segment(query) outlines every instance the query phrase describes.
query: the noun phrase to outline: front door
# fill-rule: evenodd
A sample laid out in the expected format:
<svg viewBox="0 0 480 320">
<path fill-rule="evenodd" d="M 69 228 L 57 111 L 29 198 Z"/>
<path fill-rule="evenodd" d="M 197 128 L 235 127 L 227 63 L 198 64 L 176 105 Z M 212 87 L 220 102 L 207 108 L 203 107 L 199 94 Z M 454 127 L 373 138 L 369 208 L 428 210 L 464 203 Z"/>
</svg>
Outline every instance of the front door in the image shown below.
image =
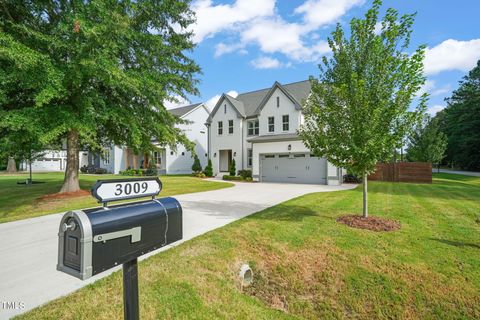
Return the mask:
<svg viewBox="0 0 480 320">
<path fill-rule="evenodd" d="M 221 172 L 228 172 L 232 161 L 232 150 L 220 150 L 219 152 L 220 156 L 219 163 L 220 161 L 220 167 L 219 165 L 220 171 Z"/>
</svg>

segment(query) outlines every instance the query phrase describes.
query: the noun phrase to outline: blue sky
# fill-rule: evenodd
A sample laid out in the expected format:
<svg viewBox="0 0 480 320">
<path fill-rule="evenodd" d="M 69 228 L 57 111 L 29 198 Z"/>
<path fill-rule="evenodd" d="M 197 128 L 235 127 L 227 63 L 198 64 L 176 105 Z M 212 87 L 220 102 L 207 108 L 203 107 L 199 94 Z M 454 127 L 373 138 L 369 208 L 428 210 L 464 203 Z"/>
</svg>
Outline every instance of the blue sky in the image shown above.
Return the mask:
<svg viewBox="0 0 480 320">
<path fill-rule="evenodd" d="M 317 76 L 319 59 L 323 55 L 328 54 L 329 50 L 326 40 L 338 21 L 347 28 L 351 17 L 362 17 L 371 5 L 371 0 L 232 0 L 228 1 L 194 0 L 191 7 L 197 13 L 197 24 L 192 26 L 197 46 L 192 55 L 202 68 L 203 74 L 199 76 L 201 97 L 188 97 L 191 102 L 208 101 L 209 105 L 214 104 L 221 93 L 228 92 L 233 94 L 270 87 L 275 81 L 286 83 L 307 79 L 311 75 Z M 382 11 L 390 7 L 397 9 L 401 14 L 417 12 L 411 44 L 412 50 L 422 43 L 427 45 L 425 68 L 428 80 L 423 90 L 431 94 L 429 104 L 430 112 L 434 113 L 445 106 L 444 98 L 449 96 L 454 89 L 458 87 L 458 82 L 476 63 L 480 56 L 480 0 L 384 0 Z"/>
</svg>

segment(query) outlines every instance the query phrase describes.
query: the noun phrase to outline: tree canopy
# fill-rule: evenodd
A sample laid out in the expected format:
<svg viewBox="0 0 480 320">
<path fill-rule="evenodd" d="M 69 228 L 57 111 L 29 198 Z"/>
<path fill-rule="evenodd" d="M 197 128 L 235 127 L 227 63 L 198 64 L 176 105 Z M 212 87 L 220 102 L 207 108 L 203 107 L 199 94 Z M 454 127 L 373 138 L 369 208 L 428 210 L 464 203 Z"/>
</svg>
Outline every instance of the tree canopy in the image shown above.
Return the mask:
<svg viewBox="0 0 480 320">
<path fill-rule="evenodd" d="M 447 108 L 437 115 L 441 124 L 442 131 L 448 136 L 447 155 L 446 160 L 455 166 L 458 166 L 463 169 L 476 171 L 480 171 L 480 59 L 477 64 L 461 82 L 459 88 L 455 90 L 450 98 L 446 99 L 447 103 Z"/>
<path fill-rule="evenodd" d="M 350 36 L 346 35 L 339 23 L 328 41 L 332 53 L 331 57 L 324 57 L 320 69 L 320 79 L 311 78 L 313 92 L 305 104 L 305 124 L 300 128 L 299 132 L 305 143 L 316 155 L 324 157 L 337 167 L 346 168 L 348 172 L 364 177 L 364 185 L 366 189 L 366 176 L 374 170 L 377 162 L 393 150 L 401 146 L 406 136 L 424 111 L 427 95 L 422 95 L 413 111 L 408 111 L 416 94 L 425 81 L 423 73 L 423 62 L 425 46 L 421 46 L 412 53 L 408 53 L 414 18 L 414 14 L 399 15 L 395 9 L 388 9 L 381 22 L 381 31 L 379 35 L 375 31 L 382 1 L 376 0 L 364 19 L 353 18 L 350 23 Z"/>
<path fill-rule="evenodd" d="M 165 101 L 172 101 L 188 94 L 197 94 L 195 75 L 200 71 L 199 67 L 187 54 L 193 49 L 192 34 L 186 29 L 194 20 L 194 14 L 189 8 L 190 0 L 153 0 L 121 1 L 88 0 L 84 1 L 3 1 L 0 14 L 0 120 L 7 113 L 11 115 L 21 114 L 27 119 L 35 119 L 31 124 L 39 127 L 39 141 L 46 144 L 63 139 L 67 140 L 68 163 L 63 191 L 74 191 L 78 189 L 78 153 L 80 145 L 98 149 L 107 144 L 125 145 L 137 151 L 153 150 L 152 140 L 174 147 L 179 142 L 191 147 L 191 143 L 175 125 L 183 121 L 170 114 L 164 107 Z"/>
<path fill-rule="evenodd" d="M 447 144 L 447 138 L 445 134 L 440 131 L 439 118 L 434 118 L 432 119 L 426 115 L 425 120 L 417 125 L 415 129 L 409 137 L 407 153 L 407 158 L 409 161 L 430 162 L 433 164 L 438 164 L 443 160 Z"/>
</svg>

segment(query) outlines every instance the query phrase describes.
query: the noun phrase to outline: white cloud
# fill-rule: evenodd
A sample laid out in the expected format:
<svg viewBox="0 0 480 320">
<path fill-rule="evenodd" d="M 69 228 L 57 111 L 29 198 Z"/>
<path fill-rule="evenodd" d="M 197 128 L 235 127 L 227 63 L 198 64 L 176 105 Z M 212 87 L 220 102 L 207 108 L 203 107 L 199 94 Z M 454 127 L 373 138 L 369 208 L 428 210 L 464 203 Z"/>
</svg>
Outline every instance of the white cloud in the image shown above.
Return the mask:
<svg viewBox="0 0 480 320">
<path fill-rule="evenodd" d="M 278 68 L 283 67 L 283 64 L 277 59 L 265 56 L 263 56 L 251 61 L 251 64 L 257 69 L 274 69 Z"/>
<path fill-rule="evenodd" d="M 177 101 L 170 101 L 166 100 L 164 101 L 164 105 L 167 110 L 176 108 L 190 104 L 190 102 L 186 99 L 182 97 L 178 96 L 174 96 L 173 99 Z"/>
<path fill-rule="evenodd" d="M 444 109 L 446 107 L 442 105 L 433 105 L 433 106 L 428 108 L 427 111 L 427 113 L 431 115 L 431 116 L 435 116 L 437 112 L 438 112 Z"/>
<path fill-rule="evenodd" d="M 274 12 L 275 0 L 256 0 L 254 4 L 249 0 L 236 0 L 234 4 L 213 5 L 212 0 L 198 0 L 193 3 L 191 8 L 195 12 L 197 21 L 193 26 L 193 30 L 195 34 L 194 39 L 195 42 L 201 42 L 206 38 L 214 35 L 214 34 L 231 28 L 237 24 L 247 22 L 255 18 L 259 17 L 272 15 Z"/>
<path fill-rule="evenodd" d="M 451 92 L 451 88 L 450 85 L 446 85 L 441 87 L 437 87 L 436 81 L 432 80 L 426 80 L 425 84 L 423 85 L 417 93 L 417 96 L 421 96 L 422 94 L 427 93 L 431 96 L 436 96 Z"/>
<path fill-rule="evenodd" d="M 452 39 L 449 39 L 432 48 L 427 48 L 424 62 L 425 68 L 425 73 L 430 75 L 449 70 L 453 70 L 468 71 L 473 68 L 480 57 L 480 39 L 475 39 L 468 41 L 460 41 Z"/>
<path fill-rule="evenodd" d="M 302 14 L 305 24 L 309 29 L 313 29 L 336 22 L 343 15 L 354 6 L 363 4 L 365 0 L 308 0 L 300 6 L 296 8 L 294 12 L 298 14 Z"/>
<path fill-rule="evenodd" d="M 209 109 L 211 112 L 215 106 L 222 95 L 218 94 L 216 95 L 215 95 L 206 101 L 205 104 Z M 231 90 L 226 93 L 234 98 L 235 98 L 238 96 L 238 92 L 234 90 Z"/>
</svg>

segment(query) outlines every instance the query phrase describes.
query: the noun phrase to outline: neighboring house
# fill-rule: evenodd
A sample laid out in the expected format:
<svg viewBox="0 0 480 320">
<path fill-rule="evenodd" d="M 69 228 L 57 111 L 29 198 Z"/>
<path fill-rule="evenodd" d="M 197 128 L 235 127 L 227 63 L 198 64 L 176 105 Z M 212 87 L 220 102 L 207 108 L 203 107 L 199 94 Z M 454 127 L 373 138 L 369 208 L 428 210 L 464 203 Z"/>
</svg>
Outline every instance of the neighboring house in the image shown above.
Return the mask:
<svg viewBox="0 0 480 320">
<path fill-rule="evenodd" d="M 212 160 L 214 174 L 222 174 L 228 172 L 231 161 L 235 159 L 237 170 L 251 168 L 254 180 L 266 182 L 284 182 L 326 184 L 332 185 L 341 183 L 342 171 L 326 161 L 326 159 L 315 157 L 305 145 L 297 134 L 297 130 L 304 120 L 302 113 L 302 105 L 307 99 L 311 91 L 309 80 L 282 85 L 276 81 L 271 88 L 239 94 L 235 99 L 227 94 L 222 95 L 211 113 L 207 121 L 209 141 L 209 156 Z"/>
<path fill-rule="evenodd" d="M 67 150 L 45 150 L 42 155 L 32 162 L 32 172 L 44 172 L 65 171 L 67 159 Z M 79 151 L 80 166 L 88 164 L 88 152 L 84 151 Z M 29 170 L 29 166 L 28 161 L 25 161 L 20 164 L 20 170 Z"/>
<path fill-rule="evenodd" d="M 132 149 L 125 147 L 113 146 L 102 155 L 90 154 L 88 163 L 100 168 L 105 168 L 108 172 L 117 174 L 129 168 L 136 169 L 147 168 L 149 163 L 153 162 L 156 166 L 160 174 L 188 174 L 192 172 L 191 168 L 193 163 L 193 158 L 191 152 L 187 151 L 184 146 L 179 144 L 175 151 L 169 147 L 163 147 L 159 146 L 159 150 L 151 153 L 146 153 L 136 154 Z M 205 123 L 209 115 L 209 109 L 202 103 L 198 103 L 178 108 L 169 110 L 169 112 L 178 117 L 189 122 L 188 124 L 181 124 L 176 126 L 183 131 L 189 140 L 195 143 L 195 151 L 198 156 L 203 168 L 207 163 L 207 128 Z"/>
</svg>

